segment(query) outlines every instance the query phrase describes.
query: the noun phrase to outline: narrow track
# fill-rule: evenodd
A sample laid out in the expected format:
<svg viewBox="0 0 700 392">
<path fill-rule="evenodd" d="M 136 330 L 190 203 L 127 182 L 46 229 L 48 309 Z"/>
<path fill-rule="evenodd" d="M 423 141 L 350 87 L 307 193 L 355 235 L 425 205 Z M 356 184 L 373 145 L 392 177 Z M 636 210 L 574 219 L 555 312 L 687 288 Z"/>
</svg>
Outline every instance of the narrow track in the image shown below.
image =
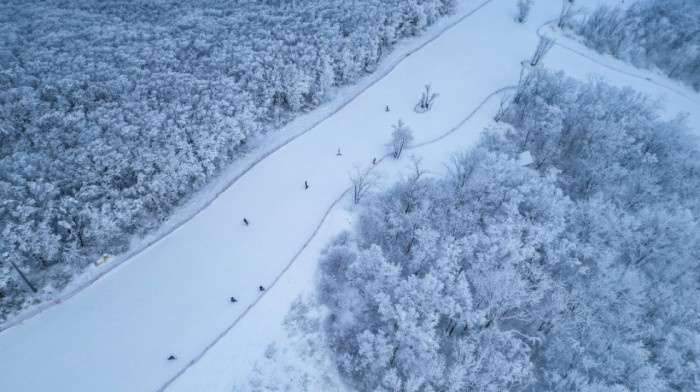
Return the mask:
<svg viewBox="0 0 700 392">
<path fill-rule="evenodd" d="M 555 40 L 554 45 L 577 55 L 608 69 L 655 85 L 670 91 L 700 106 L 700 101 L 697 97 L 693 97 L 674 87 L 659 82 L 651 78 L 632 73 L 606 64 L 580 51 L 565 45 Z M 558 19 L 547 21 L 537 29 L 537 34 L 540 38 L 545 36 L 541 31 L 541 29 L 558 21 Z M 614 59 L 618 61 L 623 61 L 618 59 Z"/>
</svg>

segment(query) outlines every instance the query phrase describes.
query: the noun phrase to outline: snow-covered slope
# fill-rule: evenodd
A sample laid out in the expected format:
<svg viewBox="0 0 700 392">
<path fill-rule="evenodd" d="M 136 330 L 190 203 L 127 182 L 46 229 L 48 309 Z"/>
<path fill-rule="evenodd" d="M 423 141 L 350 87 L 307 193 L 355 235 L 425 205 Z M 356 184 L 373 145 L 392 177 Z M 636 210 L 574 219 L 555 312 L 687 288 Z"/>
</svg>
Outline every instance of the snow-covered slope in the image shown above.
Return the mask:
<svg viewBox="0 0 700 392">
<path fill-rule="evenodd" d="M 245 377 L 271 341 L 285 339 L 281 323 L 293 299 L 301 292 L 312 290 L 316 259 L 329 237 L 349 227 L 351 202 L 343 193 L 349 186 L 347 171 L 356 163 L 368 165 L 376 156 L 384 184 L 393 182 L 405 170 L 408 160 L 383 159 L 392 126 L 400 117 L 414 132 L 416 147 L 405 153 L 420 156 L 426 169 L 438 172 L 447 153 L 473 142 L 498 106 L 498 90 L 517 84 L 522 60 L 529 58 L 538 41 L 537 28 L 558 15 L 559 0 L 537 1 L 527 24 L 514 24 L 515 7 L 512 1 L 490 1 L 430 43 L 405 58 L 391 72 L 324 121 L 253 166 L 207 208 L 165 238 L 157 242 L 69 300 L 0 334 L 0 391 L 148 391 L 156 389 L 230 391 L 235 380 Z M 562 47 L 554 47 L 543 63 L 580 78 L 592 73 L 604 75 L 610 83 L 630 86 L 668 100 L 669 113 L 689 112 L 689 124 L 698 130 L 700 115 L 698 95 L 686 88 L 688 99 L 658 84 L 647 83 L 645 73 L 582 48 L 576 49 L 598 61 L 594 62 Z M 419 115 L 412 110 L 427 82 L 440 94 L 432 110 Z M 615 71 L 620 68 L 643 79 Z M 165 360 L 170 354 L 178 357 L 174 362 Z M 228 301 L 233 295 L 239 300 L 234 305 Z M 482 4 L 469 2 L 471 10 Z M 291 126 L 302 126 L 303 118 Z M 259 284 L 268 289 L 261 293 Z"/>
</svg>

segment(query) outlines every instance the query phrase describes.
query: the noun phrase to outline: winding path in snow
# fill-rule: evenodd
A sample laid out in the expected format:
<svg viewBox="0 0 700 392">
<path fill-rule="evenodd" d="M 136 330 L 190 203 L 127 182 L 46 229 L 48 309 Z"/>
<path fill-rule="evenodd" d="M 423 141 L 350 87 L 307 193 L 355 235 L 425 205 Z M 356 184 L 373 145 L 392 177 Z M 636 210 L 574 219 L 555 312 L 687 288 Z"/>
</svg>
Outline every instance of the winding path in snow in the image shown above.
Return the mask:
<svg viewBox="0 0 700 392">
<path fill-rule="evenodd" d="M 647 83 L 650 83 L 667 90 L 692 102 L 700 106 L 700 101 L 697 97 L 693 97 L 689 95 L 677 88 L 660 82 L 654 79 L 650 76 L 642 76 L 637 73 L 617 68 L 597 59 L 592 56 L 574 48 L 563 44 L 555 38 L 554 45 L 555 45 L 576 55 L 582 58 L 584 58 L 601 66 L 616 72 L 622 74 L 635 78 Z M 537 35 L 540 37 L 545 37 L 541 30 L 546 27 L 558 22 L 558 18 L 549 21 L 540 26 L 537 30 Z M 617 62 L 623 62 L 620 60 L 609 56 Z M 639 69 L 629 65 L 630 68 L 634 68 L 639 73 Z M 563 38 L 570 40 L 567 36 Z M 589 49 L 591 52 L 596 53 L 595 52 Z"/>
</svg>

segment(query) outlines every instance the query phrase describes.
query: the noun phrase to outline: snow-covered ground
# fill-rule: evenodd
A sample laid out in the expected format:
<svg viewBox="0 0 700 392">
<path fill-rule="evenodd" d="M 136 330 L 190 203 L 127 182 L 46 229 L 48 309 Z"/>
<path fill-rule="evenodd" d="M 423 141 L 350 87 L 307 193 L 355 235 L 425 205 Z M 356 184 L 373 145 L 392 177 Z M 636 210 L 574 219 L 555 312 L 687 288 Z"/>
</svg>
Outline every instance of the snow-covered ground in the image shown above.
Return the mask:
<svg viewBox="0 0 700 392">
<path fill-rule="evenodd" d="M 451 20 L 445 20 L 426 36 L 402 47 L 384 66 L 389 73 L 376 82 L 370 77 L 339 95 L 335 101 L 293 123 L 269 142 L 274 146 L 338 109 L 333 115 L 255 164 L 201 213 L 68 300 L 0 334 L 0 391 L 150 391 L 166 387 L 170 391 L 229 391 L 250 376 L 256 362 L 263 360 L 266 347 L 274 341 L 284 348 L 291 345 L 282 324 L 293 299 L 313 290 L 317 256 L 331 237 L 351 226 L 352 202 L 348 196 L 341 197 L 349 185 L 347 172 L 355 163 L 367 165 L 376 157 L 384 185 L 394 182 L 405 171 L 410 153 L 422 158 L 424 167 L 434 173 L 444 170 L 442 163 L 450 152 L 473 143 L 491 119 L 500 98 L 496 91 L 517 84 L 522 60 L 529 58 L 538 42 L 537 28 L 559 15 L 559 0 L 537 0 L 526 25 L 514 24 L 515 1 L 491 1 L 417 51 L 399 61 L 399 53 L 408 53 L 439 33 Z M 610 84 L 629 86 L 666 100 L 669 116 L 687 112 L 690 127 L 700 130 L 700 96 L 688 88 L 591 51 L 561 37 L 558 42 L 580 53 L 556 45 L 544 60 L 545 65 L 584 79 L 590 74 L 603 75 Z M 400 117 L 413 131 L 416 145 L 440 139 L 407 151 L 401 160 L 385 159 L 391 127 Z M 428 82 L 439 95 L 432 111 L 418 115 L 413 110 L 423 88 Z M 261 149 L 230 172 L 229 180 L 266 152 Z M 483 2 L 469 2 L 453 22 Z M 202 201 L 216 192 L 216 184 L 200 196 Z M 165 360 L 170 354 L 178 357 L 174 362 Z M 228 301 L 233 295 L 239 300 L 234 305 Z M 251 222 L 248 227 L 241 221 L 245 217 Z M 224 175 L 219 186 L 228 181 Z"/>
</svg>

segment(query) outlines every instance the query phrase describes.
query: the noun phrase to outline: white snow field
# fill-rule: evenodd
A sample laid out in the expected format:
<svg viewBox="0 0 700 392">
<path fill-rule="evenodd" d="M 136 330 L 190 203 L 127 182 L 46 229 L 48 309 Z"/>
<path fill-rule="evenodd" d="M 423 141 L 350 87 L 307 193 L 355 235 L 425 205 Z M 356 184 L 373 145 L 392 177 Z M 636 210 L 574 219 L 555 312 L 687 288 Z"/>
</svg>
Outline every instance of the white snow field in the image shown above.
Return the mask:
<svg viewBox="0 0 700 392">
<path fill-rule="evenodd" d="M 410 154 L 423 158 L 423 166 L 433 172 L 443 171 L 442 163 L 450 152 L 472 144 L 495 113 L 501 89 L 517 84 L 522 61 L 529 58 L 538 43 L 537 28 L 558 16 L 560 0 L 537 0 L 526 24 L 515 24 L 515 1 L 498 0 L 466 3 L 459 14 L 436 25 L 426 36 L 402 45 L 377 73 L 381 78 L 370 77 L 341 92 L 340 98 L 289 125 L 277 138 L 300 134 L 306 126 L 342 107 L 334 114 L 252 166 L 210 205 L 192 219 L 66 301 L 0 333 L 0 391 L 228 391 L 248 376 L 270 342 L 287 340 L 282 323 L 292 301 L 301 293 L 312 291 L 318 255 L 330 237 L 351 226 L 352 201 L 345 192 L 349 185 L 347 172 L 356 163 L 367 165 L 376 157 L 383 184 L 392 183 L 403 174 Z M 583 79 L 590 74 L 603 75 L 610 84 L 625 85 L 664 99 L 670 116 L 682 111 L 688 113 L 688 125 L 700 130 L 700 97 L 691 89 L 590 51 L 560 36 L 559 41 L 579 54 L 556 45 L 544 60 L 545 65 Z M 400 160 L 385 158 L 391 127 L 400 117 L 412 129 L 416 145 L 438 140 L 406 151 Z M 419 115 L 412 110 L 427 82 L 440 94 L 431 110 Z M 475 8 L 473 13 L 412 54 L 405 56 Z M 213 186 L 194 201 L 201 204 L 218 191 Z M 405 58 L 383 78 L 382 69 L 389 71 L 403 53 Z M 239 300 L 234 305 L 228 301 L 233 295 Z M 266 155 L 263 149 L 251 157 Z M 248 167 L 244 159 L 237 168 Z M 173 354 L 178 360 L 165 360 Z"/>
</svg>

